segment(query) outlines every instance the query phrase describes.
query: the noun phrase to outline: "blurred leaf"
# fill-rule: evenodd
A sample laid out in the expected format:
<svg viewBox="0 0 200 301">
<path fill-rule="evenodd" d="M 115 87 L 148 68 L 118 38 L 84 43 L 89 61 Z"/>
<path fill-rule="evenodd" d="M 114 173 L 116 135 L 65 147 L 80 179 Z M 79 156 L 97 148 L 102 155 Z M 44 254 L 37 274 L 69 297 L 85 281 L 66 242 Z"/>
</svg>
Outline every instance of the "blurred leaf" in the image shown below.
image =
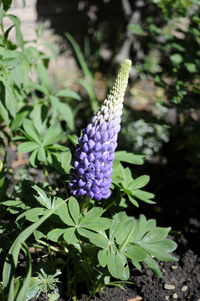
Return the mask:
<svg viewBox="0 0 200 301">
<path fill-rule="evenodd" d="M 143 29 L 141 25 L 137 24 L 131 24 L 129 25 L 128 26 L 128 30 L 132 32 L 132 33 L 136 35 L 140 35 L 145 36 L 146 34 L 146 33 Z"/>
<path fill-rule="evenodd" d="M 20 27 L 20 21 L 18 17 L 14 15 L 8 14 L 7 17 L 10 18 L 13 22 L 15 26 L 16 34 L 16 39 L 20 48 L 23 48 L 24 46 L 24 42 Z"/>
<path fill-rule="evenodd" d="M 78 142 L 78 137 L 75 135 L 67 135 L 68 138 L 73 145 L 76 146 Z"/>
<path fill-rule="evenodd" d="M 42 145 L 44 146 L 56 143 L 57 142 L 62 138 L 63 134 L 61 130 L 60 124 L 58 123 L 54 125 L 49 128 L 46 133 L 43 139 L 43 141 Z"/>
<path fill-rule="evenodd" d="M 3 5 L 3 9 L 6 11 L 10 8 L 12 1 L 13 0 L 2 0 Z"/>
<path fill-rule="evenodd" d="M 39 144 L 41 144 L 41 139 L 31 120 L 27 119 L 25 119 L 23 123 L 23 125 L 24 129 L 29 136 Z"/>
<path fill-rule="evenodd" d="M 183 57 L 179 54 L 177 53 L 175 54 L 174 54 L 170 56 L 170 60 L 175 64 L 179 64 L 183 61 Z"/>
<path fill-rule="evenodd" d="M 188 71 L 188 72 L 193 73 L 197 72 L 197 68 L 195 64 L 193 63 L 185 63 L 185 66 Z"/>
<path fill-rule="evenodd" d="M 42 62 L 40 63 L 35 65 L 35 68 L 38 76 L 41 81 L 42 85 L 46 88 L 47 88 L 48 92 L 50 92 L 52 88 L 52 86 L 50 82 L 49 77 L 47 70 Z"/>
<path fill-rule="evenodd" d="M 79 100 L 81 100 L 80 95 L 77 93 L 71 90 L 65 89 L 61 90 L 59 90 L 56 94 L 57 97 L 65 97 L 74 99 Z"/>
<path fill-rule="evenodd" d="M 31 141 L 30 142 L 26 142 L 22 143 L 18 146 L 18 151 L 22 153 L 32 152 L 34 150 L 38 148 L 39 148 L 39 146 L 37 142 Z"/>
</svg>

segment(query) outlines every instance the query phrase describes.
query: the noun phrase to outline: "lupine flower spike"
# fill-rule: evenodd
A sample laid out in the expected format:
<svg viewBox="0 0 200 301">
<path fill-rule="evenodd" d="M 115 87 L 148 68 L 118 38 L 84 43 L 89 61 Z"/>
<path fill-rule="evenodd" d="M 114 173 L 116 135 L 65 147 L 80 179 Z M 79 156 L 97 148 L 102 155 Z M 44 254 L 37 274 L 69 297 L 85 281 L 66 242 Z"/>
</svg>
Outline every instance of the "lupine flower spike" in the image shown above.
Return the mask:
<svg viewBox="0 0 200 301">
<path fill-rule="evenodd" d="M 71 171 L 71 180 L 69 184 L 69 189 L 74 196 L 87 196 L 96 200 L 107 199 L 110 195 L 112 167 L 114 156 L 114 152 L 117 146 L 117 139 L 120 126 L 123 104 L 125 90 L 127 86 L 129 73 L 131 66 L 131 60 L 126 60 L 121 66 L 115 82 L 103 104 L 96 114 L 93 118 L 91 123 L 83 130 L 83 134 L 79 139 L 78 145 L 76 146 L 75 157 L 73 164 L 73 168 Z"/>
</svg>

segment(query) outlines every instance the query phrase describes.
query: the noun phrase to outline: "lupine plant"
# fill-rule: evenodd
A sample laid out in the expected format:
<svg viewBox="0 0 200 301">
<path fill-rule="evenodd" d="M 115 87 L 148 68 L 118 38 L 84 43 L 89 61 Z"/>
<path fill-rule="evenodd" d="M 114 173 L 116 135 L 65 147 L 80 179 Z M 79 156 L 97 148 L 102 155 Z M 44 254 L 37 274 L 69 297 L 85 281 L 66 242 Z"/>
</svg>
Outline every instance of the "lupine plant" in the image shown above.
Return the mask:
<svg viewBox="0 0 200 301">
<path fill-rule="evenodd" d="M 129 280 L 133 268 L 141 270 L 144 263 L 160 277 L 163 275 L 156 260 L 169 261 L 177 260 L 171 253 L 176 249 L 176 243 L 167 238 L 170 228 L 157 227 L 155 219 L 148 219 L 143 215 L 131 217 L 129 209 L 133 206 L 139 207 L 140 202 L 154 204 L 154 194 L 142 189 L 149 181 L 149 175 L 134 176 L 132 172 L 133 165 L 141 165 L 144 161 L 144 156 L 116 150 L 124 97 L 132 62 L 128 59 L 122 64 L 115 82 L 103 103 L 86 128 L 82 130 L 81 137 L 77 139 L 75 128 L 75 115 L 72 108 L 81 100 L 80 95 L 68 89 L 59 90 L 51 84 L 47 70 L 50 58 L 25 42 L 21 34 L 19 19 L 12 18 L 15 22 L 18 40 L 15 46 L 8 39 L 10 29 L 2 33 L 1 38 L 0 53 L 2 58 L 0 71 L 1 99 L 0 107 L 1 137 L 0 186 L 1 190 L 0 215 L 0 252 L 3 271 L 0 286 L 0 296 L 2 301 L 26 301 L 45 293 L 49 300 L 57 300 L 61 294 L 68 300 L 77 300 L 83 286 L 90 297 L 107 285 L 121 285 Z M 9 168 L 6 156 L 5 144 L 7 148 L 23 156 L 27 169 L 19 169 Z M 7 16 L 8 1 L 4 1 L 2 17 Z M 32 70 L 36 70 L 37 80 L 33 80 L 30 76 Z M 17 72 L 24 75 L 23 80 L 15 76 Z M 10 106 L 12 100 L 14 105 Z"/>
</svg>

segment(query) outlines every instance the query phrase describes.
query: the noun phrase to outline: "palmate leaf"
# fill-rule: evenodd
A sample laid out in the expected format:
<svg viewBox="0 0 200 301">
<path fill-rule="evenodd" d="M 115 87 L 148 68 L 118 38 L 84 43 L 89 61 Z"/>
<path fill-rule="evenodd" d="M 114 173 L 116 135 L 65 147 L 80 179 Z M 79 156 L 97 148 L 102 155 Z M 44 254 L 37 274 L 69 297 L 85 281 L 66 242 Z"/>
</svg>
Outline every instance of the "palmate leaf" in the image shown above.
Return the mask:
<svg viewBox="0 0 200 301">
<path fill-rule="evenodd" d="M 127 259 L 131 260 L 134 266 L 139 269 L 141 268 L 141 262 L 145 262 L 159 277 L 162 275 L 154 258 L 165 261 L 174 261 L 177 259 L 169 253 L 174 251 L 176 247 L 176 243 L 166 238 L 171 228 L 166 228 L 156 227 L 156 221 L 152 219 L 147 220 L 144 215 L 141 215 L 138 220 L 127 216 L 125 212 L 121 212 L 114 215 L 111 226 L 109 228 L 109 235 L 107 236 L 106 232 L 100 230 L 98 234 L 84 229 L 79 229 L 78 232 L 83 236 L 87 237 L 91 243 L 102 249 L 98 253 L 98 259 L 101 266 L 103 267 L 107 266 L 110 273 L 113 277 L 123 280 L 126 280 L 129 275 L 129 269 Z M 124 259 L 124 257 L 128 258 Z"/>
<path fill-rule="evenodd" d="M 166 238 L 171 228 L 166 228 L 156 227 L 156 221 L 152 219 L 148 220 L 141 214 L 134 228 L 133 232 L 127 245 L 127 256 L 133 260 L 133 263 L 135 266 L 137 262 L 144 261 L 150 268 L 154 270 L 159 277 L 163 276 L 162 275 L 156 262 L 155 263 L 153 257 L 163 261 L 176 261 L 177 259 L 169 253 L 173 252 L 177 247 L 176 243 Z M 142 261 L 138 254 L 138 246 L 140 249 L 140 253 L 143 257 Z"/>
<path fill-rule="evenodd" d="M 140 189 L 141 188 L 145 186 L 149 181 L 150 177 L 148 175 L 144 175 L 139 177 L 135 179 L 132 176 L 131 170 L 129 168 L 125 168 L 124 171 L 124 175 L 123 180 L 118 183 L 117 183 L 122 191 L 126 193 L 128 197 L 132 204 L 134 204 L 137 208 L 139 205 L 137 201 L 138 199 L 145 202 L 150 204 L 154 204 L 155 202 L 151 199 L 154 198 L 154 194 L 150 193 Z"/>
<path fill-rule="evenodd" d="M 52 235 L 53 239 L 60 238 L 60 235 L 63 234 L 63 237 L 67 243 L 72 244 L 76 244 L 78 241 L 78 234 L 88 239 L 92 239 L 97 242 L 97 241 L 102 239 L 101 235 L 99 235 L 98 231 L 103 231 L 109 228 L 111 223 L 111 220 L 107 218 L 101 217 L 103 210 L 102 208 L 96 207 L 93 208 L 84 214 L 81 213 L 79 204 L 74 197 L 70 197 L 67 203 L 63 203 L 61 207 L 55 212 L 65 224 L 70 227 L 63 232 L 63 229 L 55 229 L 55 231 L 52 230 L 48 236 L 50 240 Z M 57 233 L 59 233 L 58 235 L 57 237 Z"/>
<path fill-rule="evenodd" d="M 4 264 L 3 271 L 3 286 L 5 289 L 9 289 L 9 294 L 8 301 L 12 301 L 14 300 L 13 296 L 14 288 L 14 271 L 17 265 L 18 258 L 20 251 L 22 245 L 33 232 L 46 220 L 62 205 L 64 201 L 62 199 L 62 202 L 59 202 L 53 209 L 47 210 L 46 210 L 43 216 L 37 222 L 32 224 L 20 233 L 13 243 L 10 249 L 9 250 L 7 259 Z M 21 301 L 26 301 L 22 299 L 21 299 Z"/>
</svg>

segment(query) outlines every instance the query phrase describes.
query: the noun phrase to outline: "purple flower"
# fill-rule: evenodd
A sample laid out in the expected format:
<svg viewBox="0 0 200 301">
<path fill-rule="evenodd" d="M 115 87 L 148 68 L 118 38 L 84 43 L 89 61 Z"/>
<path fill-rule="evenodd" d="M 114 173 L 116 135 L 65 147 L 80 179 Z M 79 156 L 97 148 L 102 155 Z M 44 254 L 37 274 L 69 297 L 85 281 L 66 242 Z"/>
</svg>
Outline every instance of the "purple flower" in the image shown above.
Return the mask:
<svg viewBox="0 0 200 301">
<path fill-rule="evenodd" d="M 93 118 L 91 123 L 83 131 L 82 135 L 79 139 L 78 145 L 76 146 L 75 157 L 73 164 L 73 168 L 71 171 L 71 180 L 68 185 L 71 192 L 74 196 L 81 196 L 85 195 L 96 200 L 107 199 L 110 195 L 112 167 L 114 156 L 114 152 L 117 146 L 117 139 L 120 128 L 121 117 L 123 106 L 124 95 L 128 80 L 129 73 L 131 66 L 131 60 L 126 60 L 121 66 L 115 82 L 110 92 L 101 107 Z"/>
</svg>

